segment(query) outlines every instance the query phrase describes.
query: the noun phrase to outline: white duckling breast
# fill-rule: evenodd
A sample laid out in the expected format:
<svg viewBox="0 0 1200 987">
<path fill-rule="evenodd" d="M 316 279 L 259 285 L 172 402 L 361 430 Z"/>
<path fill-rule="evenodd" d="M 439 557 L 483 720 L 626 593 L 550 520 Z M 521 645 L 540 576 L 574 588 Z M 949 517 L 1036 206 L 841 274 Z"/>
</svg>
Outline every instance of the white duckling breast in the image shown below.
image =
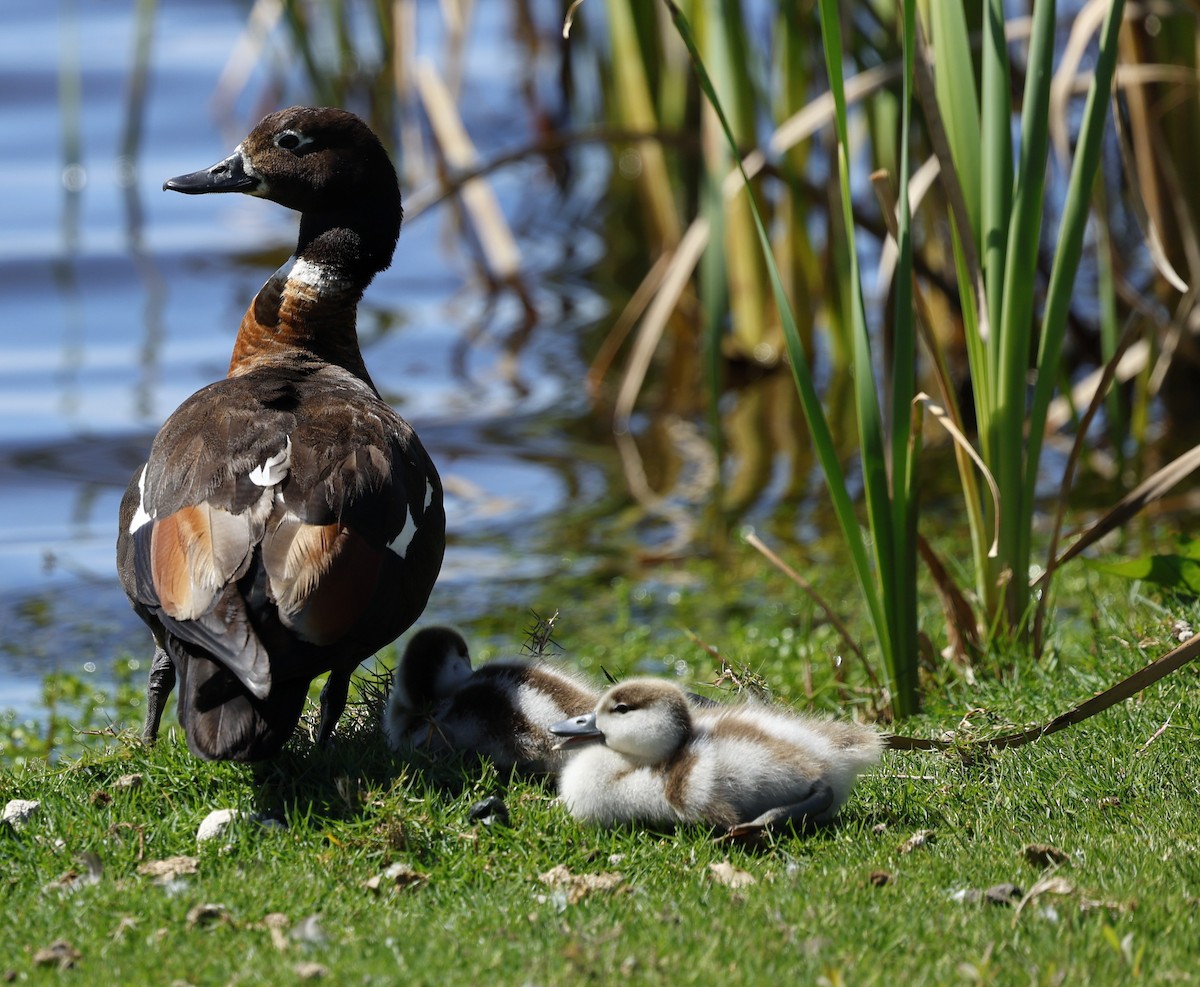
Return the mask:
<svg viewBox="0 0 1200 987">
<path fill-rule="evenodd" d="M 626 757 L 599 743 L 578 751 L 568 759 L 559 776 L 560 799 L 574 817 L 588 823 L 608 827 L 640 822 L 662 825 L 705 821 L 712 805 L 716 782 L 711 770 L 713 765 L 690 756 L 688 751 L 669 765 L 634 764 Z"/>
<path fill-rule="evenodd" d="M 775 707 L 746 705 L 693 709 L 675 685 L 657 680 L 633 680 L 612 688 L 600 699 L 593 714 L 556 724 L 553 730 L 578 751 L 561 772 L 560 799 L 576 818 L 602 825 L 641 822 L 656 824 L 695 822 L 728 827 L 829 821 L 843 804 L 858 773 L 878 758 L 882 745 L 880 735 L 870 727 L 808 719 Z"/>
</svg>

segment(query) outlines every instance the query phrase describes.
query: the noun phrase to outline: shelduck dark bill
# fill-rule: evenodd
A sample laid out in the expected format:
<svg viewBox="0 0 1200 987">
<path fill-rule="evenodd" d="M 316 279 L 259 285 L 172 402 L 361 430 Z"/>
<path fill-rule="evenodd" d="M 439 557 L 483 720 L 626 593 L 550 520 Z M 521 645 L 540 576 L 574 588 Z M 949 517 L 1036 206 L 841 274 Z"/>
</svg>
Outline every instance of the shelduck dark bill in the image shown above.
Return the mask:
<svg viewBox="0 0 1200 987">
<path fill-rule="evenodd" d="M 301 212 L 297 250 L 257 293 L 240 325 L 227 377 L 198 391 L 170 416 L 153 442 L 148 462 L 135 472 L 121 504 L 116 561 L 126 595 L 155 638 L 144 739 L 155 740 L 166 699 L 179 680 L 178 715 L 192 752 L 201 758 L 252 761 L 274 756 L 295 730 L 312 679 L 329 671 L 321 702 L 318 742 L 327 742 L 345 705 L 351 673 L 360 662 L 401 635 L 423 611 L 442 564 L 445 530 L 442 486 L 437 471 L 411 426 L 382 400 L 364 365 L 356 333 L 356 306 L 374 275 L 390 265 L 403 216 L 395 171 L 380 141 L 359 118 L 341 109 L 294 107 L 266 116 L 226 159 L 202 171 L 170 179 L 163 188 L 193 194 L 241 191 Z"/>
</svg>

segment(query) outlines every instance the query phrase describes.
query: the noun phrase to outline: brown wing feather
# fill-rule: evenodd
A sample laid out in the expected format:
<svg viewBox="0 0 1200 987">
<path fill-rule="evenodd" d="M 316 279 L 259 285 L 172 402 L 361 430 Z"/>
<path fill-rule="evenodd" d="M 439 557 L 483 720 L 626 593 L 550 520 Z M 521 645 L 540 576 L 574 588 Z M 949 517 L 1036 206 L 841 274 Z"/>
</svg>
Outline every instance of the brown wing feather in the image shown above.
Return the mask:
<svg viewBox="0 0 1200 987">
<path fill-rule="evenodd" d="M 221 588 L 245 571 L 255 539 L 247 515 L 235 515 L 204 503 L 181 509 L 170 516 L 152 522 L 150 558 L 152 581 L 163 609 L 176 620 L 192 620 L 207 612 Z"/>
</svg>

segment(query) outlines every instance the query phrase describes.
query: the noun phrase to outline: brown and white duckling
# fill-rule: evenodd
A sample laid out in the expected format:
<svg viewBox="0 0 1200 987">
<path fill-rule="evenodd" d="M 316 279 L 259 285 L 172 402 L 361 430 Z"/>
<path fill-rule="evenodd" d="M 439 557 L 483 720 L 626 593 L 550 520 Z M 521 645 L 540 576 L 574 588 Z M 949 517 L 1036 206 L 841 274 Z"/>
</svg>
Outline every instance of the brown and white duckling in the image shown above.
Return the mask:
<svg viewBox="0 0 1200 987">
<path fill-rule="evenodd" d="M 413 636 L 396 670 L 384 714 L 383 729 L 393 750 L 422 748 L 438 754 L 454 752 L 487 757 L 501 769 L 540 773 L 556 771 L 565 759 L 548 727 L 566 718 L 577 717 L 595 706 L 599 691 L 580 677 L 546 661 L 514 658 L 495 659 L 472 671 L 465 642 L 458 633 L 446 627 L 430 627 Z"/>
<path fill-rule="evenodd" d="M 785 823 L 822 823 L 831 820 L 847 798 L 858 773 L 878 760 L 883 745 L 878 731 L 864 725 L 805 718 L 775 707 L 745 704 L 700 709 L 689 703 L 686 694 L 670 681 L 634 678 L 608 689 L 590 713 L 552 725 L 551 731 L 562 738 L 562 749 L 577 749 L 560 772 L 560 797 L 574 817 L 606 827 L 636 822 L 651 824 L 704 823 L 744 832 Z"/>
<path fill-rule="evenodd" d="M 249 761 L 273 756 L 294 732 L 313 678 L 328 671 L 317 741 L 327 741 L 344 707 L 351 673 L 360 662 L 404 632 L 421 615 L 441 567 L 446 519 L 439 475 L 413 429 L 379 394 L 364 364 L 356 333 L 356 306 L 376 273 L 390 266 L 403 215 L 396 173 L 382 144 L 361 119 L 339 108 L 292 107 L 265 117 L 227 158 L 204 170 L 170 179 L 163 188 L 189 194 L 237 192 L 270 200 L 301 213 L 296 253 L 260 289 L 241 321 L 227 376 L 195 393 L 172 414 L 154 439 L 147 463 L 135 472 L 121 504 L 116 563 L 134 612 L 150 627 L 157 646 L 149 677 L 145 740 L 154 741 L 166 699 L 179 680 L 178 715 L 192 753 L 204 758 Z"/>
</svg>

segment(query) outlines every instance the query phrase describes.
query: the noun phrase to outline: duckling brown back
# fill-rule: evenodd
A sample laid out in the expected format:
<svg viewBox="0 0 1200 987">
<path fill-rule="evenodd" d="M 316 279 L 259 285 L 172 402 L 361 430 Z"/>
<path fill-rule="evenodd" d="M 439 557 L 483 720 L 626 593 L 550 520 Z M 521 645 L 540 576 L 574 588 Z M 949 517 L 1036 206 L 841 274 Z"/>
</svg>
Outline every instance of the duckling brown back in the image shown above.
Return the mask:
<svg viewBox="0 0 1200 987">
<path fill-rule="evenodd" d="M 436 728 L 449 747 L 458 752 L 486 757 L 502 770 L 542 773 L 556 770 L 563 756 L 553 750 L 556 740 L 547 728 L 557 721 L 592 710 L 599 692 L 583 679 L 546 662 L 515 659 L 499 659 L 483 664 L 435 713 Z"/>
</svg>

